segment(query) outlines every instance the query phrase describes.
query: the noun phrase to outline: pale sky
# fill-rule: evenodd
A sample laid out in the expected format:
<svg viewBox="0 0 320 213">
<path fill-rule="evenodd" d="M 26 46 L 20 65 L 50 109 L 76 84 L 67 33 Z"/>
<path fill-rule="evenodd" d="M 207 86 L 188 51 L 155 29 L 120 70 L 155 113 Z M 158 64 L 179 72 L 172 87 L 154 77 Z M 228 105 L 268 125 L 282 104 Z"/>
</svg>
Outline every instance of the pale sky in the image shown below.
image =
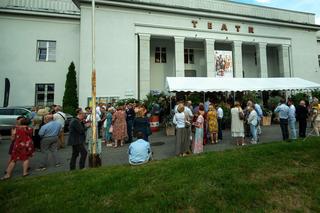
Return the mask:
<svg viewBox="0 0 320 213">
<path fill-rule="evenodd" d="M 310 12 L 316 14 L 316 24 L 320 24 L 320 0 L 232 0 L 232 1 L 245 3 L 254 4 L 271 7 L 286 9 L 291 10 L 306 12 Z"/>
</svg>

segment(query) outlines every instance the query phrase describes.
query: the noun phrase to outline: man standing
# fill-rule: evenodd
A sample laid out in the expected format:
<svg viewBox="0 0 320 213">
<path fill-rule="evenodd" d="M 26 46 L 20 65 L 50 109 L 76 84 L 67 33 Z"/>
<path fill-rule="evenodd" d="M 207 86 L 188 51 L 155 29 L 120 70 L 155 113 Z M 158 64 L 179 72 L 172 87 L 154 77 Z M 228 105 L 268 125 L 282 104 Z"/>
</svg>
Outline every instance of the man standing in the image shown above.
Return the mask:
<svg viewBox="0 0 320 213">
<path fill-rule="evenodd" d="M 63 148 L 65 147 L 64 136 L 64 129 L 66 117 L 65 112 L 64 114 L 61 110 L 62 107 L 58 105 L 56 105 L 54 109 L 55 113 L 53 115 L 53 120 L 59 122 L 61 126 L 61 129 L 59 133 L 59 144 L 58 149 Z"/>
<path fill-rule="evenodd" d="M 290 131 L 290 139 L 295 140 L 297 138 L 296 135 L 296 126 L 295 128 L 296 120 L 296 110 L 294 104 L 293 106 L 293 102 L 290 98 L 288 101 L 289 111 L 288 120 Z"/>
<path fill-rule="evenodd" d="M 69 130 L 70 128 L 69 132 L 68 145 L 72 145 L 72 156 L 70 162 L 70 170 L 74 170 L 76 167 L 76 160 L 80 152 L 81 158 L 80 156 L 79 166 L 81 170 L 85 167 L 85 163 L 87 155 L 87 151 L 84 144 L 85 142 L 85 127 L 83 121 L 85 118 L 85 113 L 79 109 L 76 112 L 77 114 L 76 118 L 73 118 L 70 123 Z"/>
<path fill-rule="evenodd" d="M 45 116 L 44 120 L 46 124 L 41 127 L 39 131 L 39 135 L 41 138 L 40 145 L 43 158 L 38 169 L 36 170 L 41 171 L 47 170 L 46 169 L 49 152 L 51 152 L 52 156 L 52 158 L 56 167 L 60 167 L 60 163 L 57 154 L 57 150 L 58 136 L 60 132 L 61 128 L 61 124 L 57 121 L 54 121 L 52 115 L 48 115 L 46 116 Z"/>
<path fill-rule="evenodd" d="M 138 165 L 146 163 L 151 160 L 152 156 L 152 153 L 150 145 L 148 141 L 143 140 L 144 136 L 142 132 L 138 132 L 137 135 L 138 140 L 130 144 L 128 152 L 129 156 L 129 163 L 132 165 Z"/>
<path fill-rule="evenodd" d="M 296 113 L 296 117 L 299 123 L 299 137 L 304 138 L 306 137 L 307 117 L 308 119 L 308 110 L 306 106 L 306 104 L 304 100 L 301 100 L 299 106 L 297 106 Z"/>
<path fill-rule="evenodd" d="M 131 143 L 132 141 L 133 122 L 133 121 L 135 117 L 135 111 L 134 111 L 132 103 L 129 103 L 127 106 L 126 111 L 126 115 L 127 129 L 128 139 L 128 143 Z"/>
<path fill-rule="evenodd" d="M 289 108 L 285 103 L 285 99 L 282 98 L 280 101 L 280 105 L 278 105 L 276 109 L 274 111 L 275 113 L 279 113 L 280 123 L 280 125 L 282 133 L 283 141 L 288 140 L 289 136 L 288 129 L 288 122 L 289 112 Z"/>
<path fill-rule="evenodd" d="M 217 113 L 218 129 L 218 140 L 221 141 L 222 139 L 222 123 L 224 114 L 223 113 L 223 109 L 222 109 L 220 104 L 219 104 L 217 109 Z"/>
</svg>

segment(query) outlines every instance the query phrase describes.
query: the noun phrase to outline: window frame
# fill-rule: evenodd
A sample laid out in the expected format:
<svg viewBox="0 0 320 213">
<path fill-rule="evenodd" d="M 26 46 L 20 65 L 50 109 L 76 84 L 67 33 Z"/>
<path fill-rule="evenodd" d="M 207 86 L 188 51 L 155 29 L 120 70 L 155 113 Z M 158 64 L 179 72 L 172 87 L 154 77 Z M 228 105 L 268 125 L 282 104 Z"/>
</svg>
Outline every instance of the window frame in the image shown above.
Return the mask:
<svg viewBox="0 0 320 213">
<path fill-rule="evenodd" d="M 49 106 L 53 104 L 54 104 L 55 92 L 55 84 L 53 83 L 36 83 L 35 86 L 35 106 Z M 39 104 L 38 96 L 39 94 L 43 94 L 44 96 L 43 102 L 39 102 L 42 104 Z M 37 87 L 41 85 L 45 86 L 43 91 L 39 91 Z M 48 95 L 53 95 L 53 97 L 52 101 L 48 102 Z M 49 91 L 48 88 L 50 86 L 54 87 L 53 88 L 53 91 Z"/>
<path fill-rule="evenodd" d="M 158 64 L 159 63 L 167 63 L 167 48 L 165 47 L 160 46 L 156 46 L 155 49 L 155 58 L 154 62 Z"/>
<path fill-rule="evenodd" d="M 192 48 L 184 48 L 184 64 L 195 64 L 194 49 Z"/>
<path fill-rule="evenodd" d="M 53 40 L 37 40 L 37 48 L 36 61 L 41 62 L 56 62 L 56 58 L 57 42 Z M 45 59 L 40 58 L 40 56 L 43 54 L 40 54 L 41 50 L 45 50 Z M 40 44 L 42 42 L 46 42 L 45 47 L 41 47 Z M 52 44 L 51 46 L 50 43 L 54 43 L 54 48 Z M 54 58 L 55 59 L 52 59 L 50 58 L 54 56 Z M 54 51 L 54 55 L 53 54 Z"/>
</svg>

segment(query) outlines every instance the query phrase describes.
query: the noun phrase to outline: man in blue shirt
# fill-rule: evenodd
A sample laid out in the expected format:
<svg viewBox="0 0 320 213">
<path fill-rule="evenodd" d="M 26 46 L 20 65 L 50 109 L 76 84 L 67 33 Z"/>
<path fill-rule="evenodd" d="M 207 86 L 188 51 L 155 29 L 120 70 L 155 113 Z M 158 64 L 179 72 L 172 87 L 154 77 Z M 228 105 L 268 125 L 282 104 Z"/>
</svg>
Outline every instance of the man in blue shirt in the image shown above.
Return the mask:
<svg viewBox="0 0 320 213">
<path fill-rule="evenodd" d="M 142 132 L 138 132 L 137 135 L 138 140 L 130 144 L 128 152 L 129 156 L 129 163 L 132 165 L 138 165 L 146 163 L 152 159 L 152 153 L 150 145 L 148 141 L 143 140 L 144 136 Z"/>
<path fill-rule="evenodd" d="M 54 121 L 52 115 L 47 115 L 44 120 L 46 124 L 41 127 L 39 131 L 39 136 L 41 137 L 40 148 L 41 146 L 42 160 L 40 166 L 37 170 L 42 171 L 46 170 L 49 152 L 51 152 L 52 158 L 56 167 L 59 167 L 60 165 L 57 154 L 58 138 L 58 136 L 62 127 L 60 123 L 58 121 Z"/>
<path fill-rule="evenodd" d="M 282 98 L 280 101 L 280 105 L 274 110 L 275 113 L 279 113 L 280 122 L 281 132 L 282 130 L 283 141 L 288 140 L 289 136 L 288 129 L 288 124 L 289 112 L 289 108 L 285 103 L 285 99 Z"/>
</svg>

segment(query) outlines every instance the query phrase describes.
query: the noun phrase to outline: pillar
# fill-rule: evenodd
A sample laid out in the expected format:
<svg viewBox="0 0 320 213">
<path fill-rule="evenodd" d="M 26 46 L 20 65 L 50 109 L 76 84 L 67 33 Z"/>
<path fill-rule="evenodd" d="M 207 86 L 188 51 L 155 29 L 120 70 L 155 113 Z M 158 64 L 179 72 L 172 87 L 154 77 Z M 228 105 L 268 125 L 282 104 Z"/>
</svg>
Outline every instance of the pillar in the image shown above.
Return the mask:
<svg viewBox="0 0 320 213">
<path fill-rule="evenodd" d="M 150 38 L 150 34 L 139 34 L 139 66 L 140 70 L 139 75 L 139 83 L 140 87 L 139 92 L 139 99 L 144 99 L 146 96 L 150 91 Z"/>
<path fill-rule="evenodd" d="M 234 77 L 239 78 L 243 78 L 243 71 L 242 54 L 242 41 L 233 41 L 233 51 L 234 69 Z"/>
<path fill-rule="evenodd" d="M 174 37 L 175 47 L 175 69 L 176 77 L 184 77 L 185 75 L 184 68 L 185 70 L 184 63 L 184 37 Z"/>
<path fill-rule="evenodd" d="M 215 77 L 216 75 L 216 62 L 214 49 L 215 41 L 214 39 L 205 39 L 205 43 L 206 57 L 206 63 L 207 73 L 207 77 Z"/>
<path fill-rule="evenodd" d="M 259 76 L 262 78 L 267 78 L 268 76 L 267 59 L 267 43 L 261 42 L 259 43 L 258 43 L 256 47 L 257 51 L 257 60 L 260 72 Z"/>
<path fill-rule="evenodd" d="M 283 44 L 282 45 L 278 47 L 279 53 L 279 66 L 280 76 L 285 77 L 291 77 L 290 71 L 289 56 L 289 45 Z"/>
</svg>

